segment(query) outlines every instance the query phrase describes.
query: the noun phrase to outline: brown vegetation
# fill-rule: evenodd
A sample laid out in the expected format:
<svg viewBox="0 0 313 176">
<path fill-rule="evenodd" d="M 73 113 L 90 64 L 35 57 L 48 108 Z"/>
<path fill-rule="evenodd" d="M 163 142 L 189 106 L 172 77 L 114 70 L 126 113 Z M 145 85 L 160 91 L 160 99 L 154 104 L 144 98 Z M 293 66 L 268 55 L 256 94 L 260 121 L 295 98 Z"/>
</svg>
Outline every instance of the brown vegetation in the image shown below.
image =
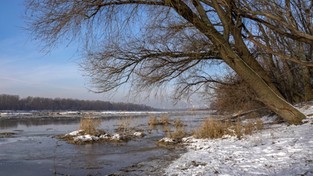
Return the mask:
<svg viewBox="0 0 313 176">
<path fill-rule="evenodd" d="M 155 126 L 159 124 L 159 122 L 157 118 L 158 117 L 152 116 L 154 117 L 149 117 L 148 124 L 151 128 L 155 128 Z"/>
<path fill-rule="evenodd" d="M 80 127 L 79 129 L 83 131 L 84 131 L 84 133 L 88 134 L 93 135 L 97 134 L 99 130 L 97 129 L 99 126 L 101 122 L 100 119 L 93 118 L 89 117 L 83 117 L 85 118 L 81 118 L 80 123 Z"/>
<path fill-rule="evenodd" d="M 182 119 L 177 118 L 176 120 L 175 118 L 174 125 L 176 128 L 177 128 L 185 126 L 185 124 L 180 120 Z"/>
<path fill-rule="evenodd" d="M 186 136 L 185 126 L 181 120 L 180 119 L 176 119 L 173 124 L 168 121 L 162 125 L 162 129 L 165 134 L 166 137 L 173 139 L 177 141 L 181 140 L 182 138 Z"/>
<path fill-rule="evenodd" d="M 194 131 L 194 136 L 197 138 L 207 138 L 212 139 L 221 138 L 227 135 L 234 136 L 235 136 L 240 139 L 241 138 L 245 135 L 249 135 L 253 133 L 253 132 L 257 130 L 261 130 L 263 128 L 263 124 L 261 120 L 252 121 L 245 124 L 239 121 L 234 122 L 226 121 L 221 121 L 210 118 L 208 118 L 201 124 L 199 128 Z"/>
<path fill-rule="evenodd" d="M 120 132 L 124 134 L 131 131 L 131 129 L 130 124 L 132 119 L 130 117 L 128 118 L 121 118 L 119 122 L 118 127 L 116 130 L 118 132 Z"/>
<path fill-rule="evenodd" d="M 224 79 L 225 84 L 219 84 L 217 85 L 215 90 L 214 97 L 211 104 L 211 108 L 217 110 L 218 113 L 225 114 L 232 114 L 236 113 L 243 112 L 255 109 L 259 109 L 265 107 L 261 102 L 257 100 L 257 97 L 255 93 L 251 90 L 247 84 L 235 75 L 227 75 Z"/>
<path fill-rule="evenodd" d="M 4 138 L 11 137 L 17 133 L 11 132 L 0 132 L 0 138 Z"/>
<path fill-rule="evenodd" d="M 169 119 L 169 117 L 164 115 L 164 116 L 159 117 L 159 120 L 158 117 L 154 116 L 150 117 L 149 116 L 148 125 L 153 128 L 160 125 L 161 126 L 165 126 L 170 124 L 171 123 Z"/>
<path fill-rule="evenodd" d="M 169 131 L 166 133 L 166 137 L 177 140 L 178 141 L 182 139 L 182 138 L 186 136 L 187 133 L 186 132 L 184 126 L 176 126 L 174 129 L 174 131 Z"/>
<path fill-rule="evenodd" d="M 162 126 L 165 137 L 158 141 L 157 144 L 164 147 L 173 147 L 173 145 L 179 144 L 182 140 L 182 138 L 186 137 L 187 133 L 184 128 L 185 126 L 181 120 L 176 118 L 175 123 L 171 123 L 170 125 L 167 124 Z"/>
<path fill-rule="evenodd" d="M 164 115 L 160 117 L 159 124 L 162 125 L 166 125 L 170 124 L 170 121 L 168 116 L 167 116 Z"/>
</svg>

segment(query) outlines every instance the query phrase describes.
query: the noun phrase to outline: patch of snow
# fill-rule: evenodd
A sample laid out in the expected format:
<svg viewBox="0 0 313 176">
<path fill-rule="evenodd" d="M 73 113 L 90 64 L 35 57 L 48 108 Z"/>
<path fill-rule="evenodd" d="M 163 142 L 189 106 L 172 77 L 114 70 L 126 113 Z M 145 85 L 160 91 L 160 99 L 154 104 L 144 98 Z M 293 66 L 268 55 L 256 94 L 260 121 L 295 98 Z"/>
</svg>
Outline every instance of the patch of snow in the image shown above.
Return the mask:
<svg viewBox="0 0 313 176">
<path fill-rule="evenodd" d="M 261 118 L 261 122 L 262 120 L 264 124 L 269 124 L 275 121 L 277 117 L 278 116 L 274 116 L 266 115 L 268 116 L 264 116 Z"/>
<path fill-rule="evenodd" d="M 224 135 L 223 134 L 222 139 L 225 139 L 236 138 L 234 135 Z"/>
<path fill-rule="evenodd" d="M 113 140 L 121 140 L 122 136 L 119 134 L 118 133 L 114 134 L 111 138 Z"/>
<path fill-rule="evenodd" d="M 83 142 L 96 140 L 97 137 L 89 135 L 88 133 L 87 135 L 83 135 L 77 136 L 73 138 L 75 142 L 76 141 L 83 141 Z"/>
<path fill-rule="evenodd" d="M 82 130 L 79 130 L 75 131 L 65 134 L 65 136 L 76 136 L 80 133 L 84 131 Z"/>
<path fill-rule="evenodd" d="M 29 116 L 33 114 L 30 112 L 1 112 L 0 114 L 0 118 L 2 116 Z"/>
<path fill-rule="evenodd" d="M 101 114 L 106 115 L 119 115 L 123 116 L 128 115 L 139 115 L 154 114 L 167 114 L 170 112 L 164 111 L 105 111 L 101 112 Z"/>
<path fill-rule="evenodd" d="M 102 139 L 110 139 L 110 135 L 108 134 L 102 134 L 104 135 L 100 135 L 99 138 Z"/>
<path fill-rule="evenodd" d="M 182 141 L 187 145 L 188 151 L 170 165 L 165 170 L 165 175 L 173 175 L 177 176 L 188 175 L 233 175 L 231 176 L 247 175 L 313 175 L 313 140 L 312 136 L 313 132 L 313 117 L 308 117 L 307 123 L 298 126 L 292 125 L 288 126 L 284 124 L 274 125 L 267 129 L 260 131 L 250 136 L 246 136 L 240 140 L 236 138 L 226 136 L 222 139 L 216 139 L 212 140 L 206 139 L 196 139 L 192 137 L 184 138 Z M 313 106 L 308 106 L 304 109 L 299 109 L 306 114 L 313 114 Z M 162 139 L 166 141 L 171 139 Z"/>
<path fill-rule="evenodd" d="M 134 132 L 133 135 L 137 137 L 143 137 L 145 134 L 142 132 Z"/>
<path fill-rule="evenodd" d="M 165 137 L 161 139 L 160 138 L 159 142 L 168 143 L 175 143 L 176 141 L 174 139 L 166 137 Z"/>
<path fill-rule="evenodd" d="M 60 115 L 73 115 L 80 114 L 80 112 L 78 111 L 65 111 L 63 112 L 59 112 Z"/>
</svg>

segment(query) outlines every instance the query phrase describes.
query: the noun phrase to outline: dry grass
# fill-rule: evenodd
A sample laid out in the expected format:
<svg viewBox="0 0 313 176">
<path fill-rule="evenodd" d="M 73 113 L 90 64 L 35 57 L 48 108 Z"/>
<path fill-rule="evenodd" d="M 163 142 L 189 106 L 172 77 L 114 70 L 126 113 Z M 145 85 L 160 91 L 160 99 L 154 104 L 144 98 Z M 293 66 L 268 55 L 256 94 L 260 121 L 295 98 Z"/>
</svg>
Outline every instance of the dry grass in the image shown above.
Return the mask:
<svg viewBox="0 0 313 176">
<path fill-rule="evenodd" d="M 170 121 L 168 116 L 161 116 L 159 122 L 160 125 L 166 125 L 170 124 Z"/>
<path fill-rule="evenodd" d="M 170 133 L 171 129 L 170 129 L 169 125 L 163 125 L 162 127 L 162 131 L 166 134 Z"/>
<path fill-rule="evenodd" d="M 244 124 L 242 122 L 238 121 L 234 122 L 222 121 L 216 120 L 209 118 L 202 123 L 198 129 L 194 131 L 194 136 L 197 138 L 207 138 L 212 139 L 221 138 L 226 135 L 236 136 L 236 137 L 240 139 L 245 135 L 251 135 L 254 131 L 263 129 L 263 122 L 260 120 L 254 121 L 256 122 L 251 122 Z"/>
<path fill-rule="evenodd" d="M 186 136 L 185 126 L 181 120 L 180 119 L 176 119 L 174 123 L 175 130 L 173 132 L 169 131 L 167 133 L 167 137 L 174 139 L 179 140 Z"/>
<path fill-rule="evenodd" d="M 155 117 L 149 117 L 148 124 L 150 127 L 154 127 L 159 124 L 159 122 L 157 118 L 158 117 L 153 116 Z"/>
<path fill-rule="evenodd" d="M 85 118 L 81 118 L 80 123 L 80 130 L 83 130 L 86 134 L 90 134 L 93 135 L 98 133 L 97 127 L 98 128 L 99 126 L 101 121 L 100 120 L 100 119 L 93 118 L 87 117 L 83 117 Z"/>
<path fill-rule="evenodd" d="M 262 130 L 264 128 L 264 124 L 262 120 L 258 119 L 255 121 L 255 126 L 257 130 Z"/>
<path fill-rule="evenodd" d="M 256 127 L 255 123 L 254 122 L 250 122 L 246 124 L 243 126 L 243 134 L 248 135 L 250 135 L 255 131 Z"/>
<path fill-rule="evenodd" d="M 220 138 L 224 135 L 225 135 L 229 126 L 227 123 L 218 121 L 212 119 L 208 119 L 204 121 L 198 129 L 194 131 L 194 136 L 197 138 L 209 138 L 211 139 Z"/>
<path fill-rule="evenodd" d="M 181 127 L 175 128 L 175 131 L 171 132 L 169 132 L 167 133 L 167 137 L 174 139 L 181 139 L 186 136 L 186 133 L 184 128 L 183 126 Z"/>
<path fill-rule="evenodd" d="M 174 125 L 176 128 L 185 126 L 184 124 L 181 120 L 181 119 L 178 118 L 174 121 Z"/>
<path fill-rule="evenodd" d="M 130 126 L 132 119 L 130 118 L 121 118 L 118 125 L 117 131 L 124 133 L 129 132 L 131 130 Z"/>
<path fill-rule="evenodd" d="M 170 120 L 168 116 L 161 116 L 159 120 L 157 117 L 153 116 L 154 117 L 150 117 L 148 121 L 148 124 L 149 126 L 154 128 L 154 127 L 159 125 L 166 126 L 170 124 Z"/>
</svg>

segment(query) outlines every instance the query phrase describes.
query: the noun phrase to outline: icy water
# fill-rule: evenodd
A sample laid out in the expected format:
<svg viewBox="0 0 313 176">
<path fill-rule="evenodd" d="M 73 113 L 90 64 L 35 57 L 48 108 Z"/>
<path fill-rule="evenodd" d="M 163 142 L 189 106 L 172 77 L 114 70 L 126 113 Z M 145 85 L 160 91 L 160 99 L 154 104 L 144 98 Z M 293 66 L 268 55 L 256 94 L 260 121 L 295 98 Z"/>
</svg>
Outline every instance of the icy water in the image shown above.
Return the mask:
<svg viewBox="0 0 313 176">
<path fill-rule="evenodd" d="M 56 119 L 52 118 L 24 118 L 0 119 L 0 133 L 15 133 L 10 135 L 0 135 L 0 175 L 13 176 L 54 175 L 107 175 L 118 171 L 124 168 L 129 167 L 138 163 L 152 160 L 156 158 L 161 158 L 172 151 L 168 149 L 156 146 L 156 142 L 165 135 L 161 128 L 151 129 L 148 126 L 148 116 L 143 116 L 139 117 L 130 117 L 101 118 L 101 124 L 99 128 L 112 133 L 126 118 L 130 126 L 143 130 L 148 135 L 143 138 L 139 138 L 125 143 L 104 143 L 81 145 L 75 145 L 67 143 L 54 137 L 56 135 L 63 134 L 79 129 L 79 119 L 75 118 L 60 118 Z M 208 117 L 208 114 L 202 112 L 191 115 L 182 115 L 177 116 L 171 115 L 169 119 L 174 119 L 179 118 L 187 125 L 185 130 L 189 130 L 197 126 L 204 118 Z"/>
</svg>

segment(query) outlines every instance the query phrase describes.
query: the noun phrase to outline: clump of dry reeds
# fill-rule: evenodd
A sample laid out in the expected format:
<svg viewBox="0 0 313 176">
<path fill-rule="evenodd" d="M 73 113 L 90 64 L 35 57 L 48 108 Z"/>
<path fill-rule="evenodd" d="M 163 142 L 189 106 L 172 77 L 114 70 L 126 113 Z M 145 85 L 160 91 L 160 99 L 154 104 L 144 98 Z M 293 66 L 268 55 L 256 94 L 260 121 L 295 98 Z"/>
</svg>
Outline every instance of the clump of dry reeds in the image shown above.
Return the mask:
<svg viewBox="0 0 313 176">
<path fill-rule="evenodd" d="M 156 127 L 154 126 L 158 125 L 159 121 L 158 121 L 157 117 L 153 116 L 154 117 L 149 117 L 148 124 L 150 127 Z"/>
<path fill-rule="evenodd" d="M 168 116 L 162 115 L 164 116 L 161 116 L 159 121 L 159 125 L 166 125 L 170 124 L 170 121 Z"/>
<path fill-rule="evenodd" d="M 262 130 L 264 128 L 264 124 L 262 120 L 258 119 L 255 121 L 255 126 L 257 130 Z"/>
<path fill-rule="evenodd" d="M 157 117 L 153 116 L 154 117 L 150 117 L 148 121 L 148 125 L 151 127 L 154 127 L 160 125 L 165 126 L 170 124 L 170 120 L 168 116 L 162 116 L 158 119 Z"/>
<path fill-rule="evenodd" d="M 202 123 L 199 128 L 194 131 L 194 136 L 197 138 L 209 138 L 211 139 L 220 138 L 224 135 L 226 134 L 227 129 L 229 126 L 229 124 L 224 122 L 217 121 L 212 119 L 208 119 L 203 122 Z"/>
<path fill-rule="evenodd" d="M 174 125 L 176 128 L 178 127 L 182 127 L 185 126 L 183 122 L 182 123 L 181 119 L 177 118 L 176 120 L 175 118 Z"/>
<path fill-rule="evenodd" d="M 169 138 L 177 140 L 179 140 L 186 136 L 185 126 L 181 120 L 180 119 L 176 119 L 174 122 L 174 131 L 168 131 L 166 136 Z"/>
<path fill-rule="evenodd" d="M 84 131 L 84 133 L 92 135 L 97 134 L 98 132 L 97 128 L 99 127 L 101 121 L 100 120 L 100 119 L 93 118 L 89 117 L 83 117 L 85 118 L 81 118 L 80 123 L 80 127 L 79 129 Z"/>
<path fill-rule="evenodd" d="M 118 125 L 117 131 L 124 133 L 128 133 L 127 132 L 131 131 L 130 125 L 132 120 L 130 117 L 128 118 L 121 118 Z"/>
<path fill-rule="evenodd" d="M 239 121 L 234 122 L 217 120 L 210 118 L 208 118 L 201 124 L 199 128 L 194 131 L 194 136 L 197 138 L 207 138 L 212 139 L 221 138 L 226 135 L 235 136 L 240 139 L 245 135 L 249 135 L 253 133 L 253 132 L 257 130 L 261 130 L 263 127 L 263 123 L 260 119 L 254 122 L 243 123 Z"/>
</svg>

